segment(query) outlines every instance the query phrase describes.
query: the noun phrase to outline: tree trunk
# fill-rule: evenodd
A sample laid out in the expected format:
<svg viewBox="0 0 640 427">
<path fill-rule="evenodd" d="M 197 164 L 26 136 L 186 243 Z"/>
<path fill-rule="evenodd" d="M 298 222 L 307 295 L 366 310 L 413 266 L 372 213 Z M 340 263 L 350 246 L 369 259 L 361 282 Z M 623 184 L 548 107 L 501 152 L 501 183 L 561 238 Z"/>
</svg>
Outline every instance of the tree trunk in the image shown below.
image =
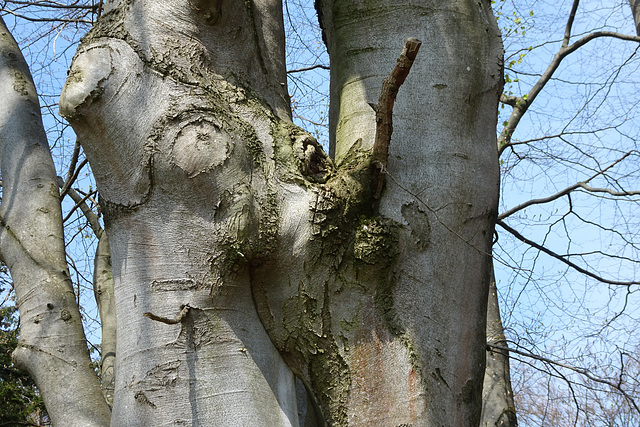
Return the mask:
<svg viewBox="0 0 640 427">
<path fill-rule="evenodd" d="M 92 368 L 72 285 L 66 263 L 59 196 L 54 167 L 41 120 L 40 109 L 32 79 L 25 61 L 17 45 L 0 17 L 0 152 L 2 179 L 2 202 L 0 209 L 0 258 L 10 269 L 20 314 L 20 341 L 13 355 L 15 365 L 31 374 L 43 396 L 46 407 L 53 423 L 62 426 L 104 426 L 109 424 L 109 409 L 101 394 L 96 376 Z"/>
<path fill-rule="evenodd" d="M 492 275 L 489 291 L 487 314 L 487 327 L 486 338 L 488 346 L 497 346 L 502 348 L 489 347 L 487 351 L 487 360 L 483 390 L 483 402 L 481 427 L 517 427 L 517 421 L 510 376 L 510 368 L 508 351 L 503 349 L 508 348 L 500 315 L 497 291 L 495 280 Z"/>
<path fill-rule="evenodd" d="M 273 0 L 239 2 L 170 0 L 163 1 L 110 2 L 99 22 L 84 39 L 72 66 L 59 106 L 81 140 L 96 177 L 111 250 L 117 323 L 117 356 L 112 425 L 299 425 L 294 372 L 306 386 L 310 399 L 307 421 L 333 425 L 471 426 L 480 422 L 491 242 L 498 195 L 498 168 L 495 130 L 498 98 L 501 92 L 501 42 L 488 1 L 421 2 L 324 0 L 320 4 L 332 65 L 331 147 L 337 166 L 324 153 L 312 137 L 291 124 L 284 66 L 281 2 Z M 421 38 L 425 45 L 395 103 L 393 132 L 386 169 L 371 157 L 376 128 L 374 104 L 407 36 Z M 376 173 L 386 172 L 386 190 L 376 195 Z"/>
<path fill-rule="evenodd" d="M 629 0 L 630 6 L 632 11 L 634 22 L 636 29 L 637 35 L 640 36 L 640 2 L 637 1 L 639 0 Z"/>
<path fill-rule="evenodd" d="M 410 2 L 322 1 L 319 5 L 331 61 L 331 147 L 340 171 L 308 199 L 294 202 L 282 218 L 295 218 L 304 206 L 312 205 L 311 219 L 287 221 L 290 236 L 269 267 L 257 270 L 256 299 L 268 330 L 295 370 L 314 390 L 325 419 L 337 425 L 477 425 L 480 418 L 485 339 L 485 322 L 491 240 L 498 193 L 498 167 L 495 145 L 496 105 L 501 89 L 502 44 L 488 3 L 458 2 L 417 6 Z M 376 114 L 371 105 L 378 100 L 383 79 L 390 73 L 406 36 L 426 41 L 396 102 L 386 191 L 375 209 L 368 204 L 370 169 L 362 166 L 373 146 Z"/>
<path fill-rule="evenodd" d="M 117 322 L 117 365 L 112 425 L 297 425 L 294 377 L 271 342 L 257 316 L 251 294 L 248 262 L 270 245 L 270 211 L 277 202 L 267 178 L 272 168 L 272 128 L 282 121 L 290 121 L 283 60 L 282 10 L 279 1 L 247 2 L 164 2 L 161 8 L 156 2 L 111 3 L 100 21 L 84 39 L 72 67 L 60 104 L 82 142 L 99 187 L 111 249 Z"/>
</svg>

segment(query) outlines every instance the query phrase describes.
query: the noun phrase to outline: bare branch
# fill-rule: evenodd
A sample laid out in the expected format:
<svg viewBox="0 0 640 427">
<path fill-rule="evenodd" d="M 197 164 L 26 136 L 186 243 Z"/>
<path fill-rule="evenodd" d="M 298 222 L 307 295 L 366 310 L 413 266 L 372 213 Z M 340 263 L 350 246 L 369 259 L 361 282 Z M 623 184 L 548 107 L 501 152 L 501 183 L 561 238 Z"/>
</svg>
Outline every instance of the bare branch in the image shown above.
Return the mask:
<svg viewBox="0 0 640 427">
<path fill-rule="evenodd" d="M 501 220 L 497 220 L 496 224 L 499 225 L 519 240 L 547 254 L 560 261 L 579 272 L 582 273 L 603 283 L 614 285 L 627 286 L 640 284 L 640 281 L 617 281 L 604 278 L 581 267 L 565 258 L 565 257 L 554 252 L 544 246 L 537 243 L 525 237 L 517 231 L 509 226 Z"/>
<path fill-rule="evenodd" d="M 403 50 L 392 73 L 384 81 L 377 106 L 372 106 L 376 113 L 376 130 L 373 148 L 373 160 L 375 164 L 373 178 L 373 199 L 374 203 L 380 198 L 385 180 L 384 176 L 387 163 L 389 146 L 393 129 L 392 120 L 393 108 L 398 91 L 400 87 L 404 82 L 409 73 L 422 42 L 414 38 L 408 38 L 405 43 Z"/>
<path fill-rule="evenodd" d="M 319 64 L 317 64 L 309 67 L 299 68 L 300 69 L 287 70 L 287 74 L 299 73 L 300 72 L 310 71 L 316 69 L 330 70 L 330 67 L 325 65 Z"/>
<path fill-rule="evenodd" d="M 531 353 L 532 352 L 525 352 L 516 348 L 502 346 L 491 344 L 487 344 L 488 350 L 498 350 L 509 354 L 509 352 L 540 361 L 546 364 L 555 366 L 567 369 L 584 376 L 592 381 L 606 385 L 620 392 L 632 405 L 639 414 L 640 412 L 640 408 L 633 398 L 621 387 L 620 382 L 616 383 L 606 379 L 593 375 L 589 370 L 573 366 Z"/>
<path fill-rule="evenodd" d="M 568 187 L 553 195 L 543 198 L 530 200 L 519 205 L 499 215 L 497 220 L 502 220 L 521 210 L 533 205 L 548 203 L 564 196 L 579 188 L 582 188 L 591 192 L 604 192 L 616 196 L 628 196 L 640 194 L 640 191 L 630 191 L 618 192 L 608 189 L 591 188 L 586 184 L 598 176 L 603 174 L 633 153 L 631 150 L 622 157 L 586 180 L 579 182 Z"/>
<path fill-rule="evenodd" d="M 515 99 L 505 103 L 510 105 L 514 104 L 512 113 L 502 131 L 498 139 L 498 150 L 501 155 L 505 147 L 511 143 L 511 138 L 522 117 L 539 94 L 550 80 L 564 58 L 589 42 L 598 38 L 605 37 L 616 38 L 622 40 L 640 42 L 640 36 L 634 36 L 608 31 L 599 31 L 588 34 L 572 44 L 568 46 L 568 34 L 570 37 L 570 29 L 573 18 L 571 17 L 567 25 L 567 31 L 561 47 L 555 55 L 547 68 L 540 78 L 525 97 L 510 97 Z M 574 3 L 574 8 L 577 8 L 577 0 Z"/>
<path fill-rule="evenodd" d="M 76 172 L 76 166 L 78 159 L 80 151 L 80 144 L 77 139 L 75 144 L 74 149 L 68 170 L 67 176 L 61 188 L 60 197 L 63 198 L 66 194 L 68 190 L 75 180 L 77 178 L 79 170 L 85 165 L 81 165 Z"/>
<path fill-rule="evenodd" d="M 566 27 L 562 44 L 563 48 L 564 47 L 568 46 L 570 39 L 571 35 L 572 27 L 575 17 L 577 9 L 579 4 L 579 0 L 574 0 L 572 7 Z"/>
<path fill-rule="evenodd" d="M 87 220 L 97 238 L 101 237 L 103 230 L 99 222 L 99 218 L 85 202 L 96 192 L 91 192 L 84 196 L 79 195 L 73 188 L 69 188 L 66 193 L 73 199 L 76 204 L 74 206 L 63 220 L 63 223 L 67 221 L 76 209 L 80 208 Z M 58 186 L 62 188 L 65 184 L 62 178 L 58 176 L 57 182 Z"/>
</svg>

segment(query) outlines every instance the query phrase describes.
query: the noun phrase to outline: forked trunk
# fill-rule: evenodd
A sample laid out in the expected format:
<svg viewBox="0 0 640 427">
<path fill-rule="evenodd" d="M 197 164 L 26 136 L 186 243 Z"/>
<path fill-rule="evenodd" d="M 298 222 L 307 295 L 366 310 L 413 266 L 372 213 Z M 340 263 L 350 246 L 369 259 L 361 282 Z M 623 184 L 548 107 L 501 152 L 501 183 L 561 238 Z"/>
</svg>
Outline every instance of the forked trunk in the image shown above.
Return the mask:
<svg viewBox="0 0 640 427">
<path fill-rule="evenodd" d="M 94 29 L 86 36 L 76 56 L 60 104 L 80 138 L 97 179 L 111 248 L 117 318 L 117 364 L 112 425 L 298 425 L 294 373 L 305 383 L 312 400 L 304 419 L 331 425 L 477 425 L 480 419 L 491 242 L 498 194 L 498 170 L 495 129 L 497 101 L 501 91 L 501 42 L 488 1 L 416 2 L 400 1 L 324 1 L 319 4 L 332 63 L 331 145 L 336 165 L 324 154 L 314 139 L 291 124 L 284 66 L 281 3 L 275 0 L 235 1 L 112 1 Z M 396 100 L 385 191 L 376 198 L 373 174 L 381 166 L 370 157 L 376 129 L 374 105 L 407 37 L 421 38 L 424 46 Z"/>
</svg>

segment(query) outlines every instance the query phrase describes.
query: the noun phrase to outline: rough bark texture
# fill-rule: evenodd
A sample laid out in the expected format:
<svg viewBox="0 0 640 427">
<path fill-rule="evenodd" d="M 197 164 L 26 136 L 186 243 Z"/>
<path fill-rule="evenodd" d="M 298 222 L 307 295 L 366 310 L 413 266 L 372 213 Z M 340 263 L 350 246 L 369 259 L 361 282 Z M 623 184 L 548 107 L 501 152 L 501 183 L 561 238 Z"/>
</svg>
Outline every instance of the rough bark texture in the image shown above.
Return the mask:
<svg viewBox="0 0 640 427">
<path fill-rule="evenodd" d="M 2 178 L 2 203 L 0 207 L 0 256 L 11 272 L 20 314 L 20 341 L 13 355 L 16 366 L 29 371 L 43 395 L 48 412 L 54 424 L 62 426 L 104 426 L 109 424 L 109 409 L 102 396 L 90 361 L 79 313 L 65 260 L 62 220 L 56 176 L 43 128 L 35 89 L 25 61 L 0 17 L 0 163 Z"/>
<path fill-rule="evenodd" d="M 483 401 L 481 427 L 517 427 L 517 421 L 510 376 L 509 355 L 503 350 L 492 349 L 489 347 L 487 351 L 487 359 L 483 390 Z M 507 348 L 506 340 L 500 315 L 496 284 L 493 279 L 490 286 L 487 313 L 487 331 L 486 336 L 487 344 Z"/>
</svg>

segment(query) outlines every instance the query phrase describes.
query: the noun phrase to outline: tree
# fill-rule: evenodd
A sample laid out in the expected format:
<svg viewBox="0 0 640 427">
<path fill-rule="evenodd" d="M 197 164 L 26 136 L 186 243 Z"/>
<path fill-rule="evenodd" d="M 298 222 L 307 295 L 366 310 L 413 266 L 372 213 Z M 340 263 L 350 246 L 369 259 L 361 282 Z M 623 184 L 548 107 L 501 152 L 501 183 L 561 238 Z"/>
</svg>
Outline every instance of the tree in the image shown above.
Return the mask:
<svg viewBox="0 0 640 427">
<path fill-rule="evenodd" d="M 2 257 L 10 267 L 21 313 L 22 337 L 14 359 L 34 375 L 54 423 L 65 425 L 121 425 L 184 423 L 247 425 L 292 425 L 297 423 L 294 372 L 305 385 L 321 419 L 332 424 L 405 423 L 467 425 L 479 423 L 484 358 L 484 327 L 491 244 L 498 192 L 498 170 L 495 144 L 496 104 L 501 91 L 501 44 L 489 2 L 458 1 L 441 7 L 384 1 L 361 3 L 326 0 L 318 4 L 332 61 L 331 160 L 310 135 L 291 124 L 283 56 L 282 8 L 279 1 L 248 2 L 124 2 L 108 2 L 100 19 L 82 41 L 60 100 L 60 109 L 75 129 L 96 176 L 111 252 L 117 327 L 117 371 L 112 415 L 103 399 L 90 364 L 65 261 L 57 187 L 30 79 L 15 45 L 3 34 L 3 98 L 11 100 L 2 129 Z M 394 105 L 399 84 L 390 79 L 381 97 L 381 81 L 391 72 L 406 37 L 422 38 L 430 47 L 422 52 Z M 411 41 L 399 67 L 407 67 L 419 43 Z M 390 119 L 393 107 L 393 141 Z"/>
<path fill-rule="evenodd" d="M 306 386 L 317 416 L 332 424 L 427 424 L 470 425 L 479 423 L 484 357 L 484 330 L 492 238 L 498 191 L 498 167 L 495 146 L 496 104 L 502 88 L 501 43 L 489 2 L 457 1 L 438 6 L 386 1 L 368 2 L 323 1 L 318 3 L 332 64 L 331 159 L 309 135 L 291 123 L 283 56 L 282 8 L 279 1 L 236 2 L 110 2 L 79 47 L 59 107 L 74 128 L 95 174 L 110 247 L 117 329 L 117 370 L 112 414 L 103 398 L 90 364 L 65 260 L 57 185 L 28 72 L 6 29 L 3 33 L 2 95 L 9 100 L 1 146 L 3 187 L 1 253 L 13 276 L 23 327 L 15 361 L 33 373 L 54 423 L 61 425 L 161 425 L 175 422 L 215 425 L 296 425 L 295 373 Z M 429 47 L 421 52 L 395 103 L 399 83 L 389 80 L 381 97 L 381 87 L 408 36 L 421 39 Z M 398 69 L 406 71 L 419 43 L 411 39 Z"/>
<path fill-rule="evenodd" d="M 631 415 L 639 413 L 631 367 L 637 342 L 632 331 L 637 328 L 637 233 L 633 225 L 637 204 L 637 110 L 635 102 L 621 95 L 635 93 L 638 38 L 630 35 L 630 10 L 627 2 L 603 9 L 598 2 L 569 1 L 556 8 L 530 10 L 535 3 L 522 1 L 514 11 L 512 39 L 507 44 L 506 79 L 509 84 L 503 100 L 507 112 L 499 144 L 506 142 L 506 148 L 500 151 L 505 195 L 499 216 L 499 239 L 494 248 L 495 265 L 503 271 L 501 307 L 506 317 L 519 415 L 525 425 L 546 425 L 528 402 L 540 400 L 530 395 L 531 384 L 548 384 L 545 393 L 563 397 L 539 406 L 573 416 L 567 422 L 577 425 L 594 425 L 594 401 L 599 402 L 601 413 L 612 402 L 622 402 Z M 543 29 L 531 38 L 533 19 Z M 514 129 L 522 117 L 526 123 Z M 512 15 L 510 10 L 499 19 Z"/>
<path fill-rule="evenodd" d="M 36 128 L 37 145 L 12 140 L 36 114 L 33 91 L 16 47 L 8 44 L 3 58 L 13 67 L 3 80 L 9 100 L 22 93 L 28 119 L 2 128 L 4 244 L 0 239 L 2 257 L 11 259 L 24 323 L 30 326 L 15 357 L 31 368 L 59 424 L 108 423 L 108 405 L 114 404 L 112 425 L 158 424 L 167 421 L 295 426 L 299 411 L 302 424 L 477 424 L 482 407 L 482 423 L 515 423 L 508 376 L 507 348 L 498 310 L 498 293 L 491 288 L 486 333 L 488 361 L 482 406 L 480 393 L 484 342 L 484 312 L 491 268 L 489 261 L 496 202 L 495 107 L 501 90 L 500 43 L 488 5 L 462 1 L 432 8 L 401 2 L 317 2 L 332 63 L 331 160 L 308 134 L 291 124 L 282 57 L 282 26 L 279 2 L 213 2 L 167 3 L 163 9 L 137 1 L 82 6 L 37 1 L 34 5 L 66 11 L 54 19 L 78 23 L 92 14 L 104 14 L 79 48 L 61 103 L 96 173 L 107 233 L 86 204 L 92 193 L 78 194 L 72 188 L 80 146 L 76 145 L 67 179 L 56 180 L 46 154 L 46 141 Z M 101 395 L 85 349 L 77 302 L 60 246 L 60 219 L 51 196 L 57 186 L 83 210 L 99 239 L 94 285 L 103 326 Z M 514 138 L 516 126 L 538 94 L 501 97 L 515 112 L 499 142 L 507 177 L 515 161 L 506 154 L 534 145 Z M 501 213 L 501 227 L 527 244 L 535 244 L 514 228 L 513 212 Z M 74 343 L 37 340 L 51 324 Z M 419 42 L 411 38 L 390 80 L 386 80 L 406 37 L 420 37 L 428 48 L 416 53 Z M 16 146 L 38 161 L 39 167 L 24 168 L 16 158 Z M 48 226 L 15 233 L 34 221 L 23 212 L 31 212 Z M 555 253 L 546 244 L 540 249 L 567 261 L 577 256 Z M 55 378 L 46 372 L 49 366 L 73 377 Z M 511 356 L 530 357 L 519 341 Z M 50 286 L 38 292 L 36 271 Z M 574 3 L 568 29 L 569 41 L 578 1 Z M 609 167 L 597 175 L 616 180 Z M 415 55 L 415 65 L 395 99 Z M 11 119 L 21 111 L 10 102 Z M 55 396 L 64 382 L 66 394 Z"/>
</svg>

